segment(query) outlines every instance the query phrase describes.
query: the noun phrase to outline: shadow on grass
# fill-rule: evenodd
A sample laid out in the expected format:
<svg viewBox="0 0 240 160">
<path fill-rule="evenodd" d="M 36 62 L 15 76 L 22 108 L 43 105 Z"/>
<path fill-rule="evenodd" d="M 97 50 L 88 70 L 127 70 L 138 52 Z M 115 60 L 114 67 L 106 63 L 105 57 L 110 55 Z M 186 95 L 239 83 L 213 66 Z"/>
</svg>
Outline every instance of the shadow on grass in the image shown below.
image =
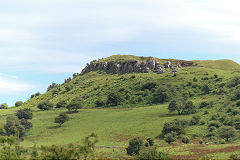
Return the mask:
<svg viewBox="0 0 240 160">
<path fill-rule="evenodd" d="M 58 125 L 56 126 L 51 126 L 47 128 L 49 129 L 56 129 L 61 127 Z"/>
</svg>

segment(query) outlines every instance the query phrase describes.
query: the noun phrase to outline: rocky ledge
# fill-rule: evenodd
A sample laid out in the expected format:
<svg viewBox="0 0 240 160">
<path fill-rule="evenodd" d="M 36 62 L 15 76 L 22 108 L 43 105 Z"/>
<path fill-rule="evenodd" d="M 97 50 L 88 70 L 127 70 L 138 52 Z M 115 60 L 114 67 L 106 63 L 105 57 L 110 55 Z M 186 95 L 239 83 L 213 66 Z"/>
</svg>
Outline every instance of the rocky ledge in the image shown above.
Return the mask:
<svg viewBox="0 0 240 160">
<path fill-rule="evenodd" d="M 96 61 L 96 60 L 91 62 L 83 69 L 81 73 L 82 75 L 92 71 L 102 71 L 107 73 L 116 74 L 135 73 L 148 73 L 152 71 L 153 72 L 160 74 L 165 72 L 167 68 L 172 69 L 172 72 L 177 72 L 180 68 L 193 65 L 193 62 L 189 61 L 180 61 L 172 60 L 174 61 L 169 60 L 162 64 L 160 64 L 160 62 L 156 59 L 151 57 L 145 61 L 132 60 L 121 62 L 112 61 L 108 62 L 100 62 Z"/>
</svg>

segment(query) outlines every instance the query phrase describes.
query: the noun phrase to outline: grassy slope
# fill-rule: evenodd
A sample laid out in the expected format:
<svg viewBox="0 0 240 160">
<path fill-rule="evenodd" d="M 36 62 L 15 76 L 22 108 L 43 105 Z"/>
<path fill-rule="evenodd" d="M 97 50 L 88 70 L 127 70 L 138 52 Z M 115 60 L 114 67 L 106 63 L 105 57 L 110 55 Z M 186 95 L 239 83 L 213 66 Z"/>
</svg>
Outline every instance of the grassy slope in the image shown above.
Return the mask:
<svg viewBox="0 0 240 160">
<path fill-rule="evenodd" d="M 52 92 L 48 92 L 38 97 L 32 99 L 28 101 L 20 108 L 31 107 L 34 109 L 33 128 L 28 132 L 22 145 L 27 146 L 31 146 L 36 143 L 38 145 L 62 144 L 77 143 L 81 142 L 82 138 L 91 133 L 94 132 L 99 136 L 99 141 L 98 145 L 111 146 L 125 146 L 130 138 L 137 136 L 144 137 L 155 137 L 161 133 L 164 122 L 177 118 L 183 118 L 190 119 L 192 115 L 179 116 L 175 114 L 169 114 L 167 110 L 167 104 L 150 106 L 145 104 L 136 105 L 135 108 L 123 108 L 101 109 L 83 109 L 78 113 L 70 115 L 71 119 L 70 121 L 65 123 L 61 128 L 56 127 L 57 125 L 53 123 L 54 118 L 61 112 L 66 111 L 63 109 L 58 109 L 51 111 L 38 111 L 36 106 L 40 101 L 48 99 L 56 104 L 60 100 L 70 101 L 74 97 L 81 95 L 87 97 L 86 106 L 90 107 L 94 105 L 94 101 L 98 98 L 106 99 L 106 95 L 111 91 L 117 91 L 121 88 L 130 88 L 139 84 L 141 85 L 147 82 L 152 81 L 157 82 L 161 85 L 165 85 L 171 83 L 175 85 L 180 85 L 185 84 L 189 81 L 192 81 L 193 77 L 197 77 L 200 81 L 192 83 L 201 84 L 209 83 L 210 87 L 214 88 L 216 84 L 211 78 L 214 74 L 218 74 L 219 77 L 223 78 L 223 82 L 234 76 L 239 75 L 239 73 L 229 69 L 233 68 L 237 70 L 240 67 L 231 61 L 227 61 L 194 61 L 200 66 L 205 66 L 203 67 L 190 67 L 181 69 L 175 78 L 170 71 L 161 75 L 152 73 L 144 74 L 109 75 L 103 74 L 99 74 L 95 72 L 80 76 L 60 86 L 60 90 L 59 95 L 53 95 Z M 194 126 L 187 129 L 187 133 L 190 137 L 196 135 L 205 135 L 206 126 Z M 7 115 L 14 114 L 17 108 L 12 109 L 4 110 L 0 110 L 0 125 L 4 124 Z M 188 154 L 189 151 L 184 151 L 181 145 L 175 147 L 171 150 L 172 146 L 165 146 L 168 151 L 169 149 L 171 154 Z M 216 97 L 197 95 L 191 99 L 197 104 L 203 100 L 201 99 L 212 99 L 216 101 Z M 65 92 L 65 85 L 69 84 L 73 84 L 73 88 L 70 92 Z M 201 80 L 201 78 L 206 77 L 206 71 L 210 80 L 206 81 Z M 207 110 L 211 113 L 217 112 L 217 108 Z M 219 155 L 225 158 L 229 154 Z M 133 75 L 137 77 L 134 79 L 129 78 Z M 144 105 L 148 107 L 136 107 Z M 119 151 L 122 155 L 123 149 Z M 105 150 L 104 148 L 104 152 L 112 152 Z M 204 113 L 200 110 L 200 114 Z M 225 145 L 220 146 L 224 147 Z"/>
</svg>

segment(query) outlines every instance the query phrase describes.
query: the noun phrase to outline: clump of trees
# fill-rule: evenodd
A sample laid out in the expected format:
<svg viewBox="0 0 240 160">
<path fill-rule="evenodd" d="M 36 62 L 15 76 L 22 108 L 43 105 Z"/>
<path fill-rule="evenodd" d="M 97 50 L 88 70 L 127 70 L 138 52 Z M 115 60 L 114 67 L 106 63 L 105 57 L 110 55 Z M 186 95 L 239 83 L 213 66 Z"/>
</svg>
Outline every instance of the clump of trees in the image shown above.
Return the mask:
<svg viewBox="0 0 240 160">
<path fill-rule="evenodd" d="M 172 112 L 177 111 L 179 115 L 188 114 L 196 113 L 196 107 L 193 103 L 192 101 L 188 101 L 184 100 L 178 101 L 174 100 L 172 101 L 171 101 L 168 107 L 169 112 Z"/>
</svg>

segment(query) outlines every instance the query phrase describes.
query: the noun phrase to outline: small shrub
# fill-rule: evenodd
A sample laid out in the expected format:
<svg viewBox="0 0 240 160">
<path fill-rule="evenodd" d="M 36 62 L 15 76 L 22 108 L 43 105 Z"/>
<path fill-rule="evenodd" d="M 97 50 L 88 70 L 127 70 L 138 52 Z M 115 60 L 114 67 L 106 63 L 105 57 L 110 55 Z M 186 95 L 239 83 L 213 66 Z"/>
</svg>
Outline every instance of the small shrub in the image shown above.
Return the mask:
<svg viewBox="0 0 240 160">
<path fill-rule="evenodd" d="M 204 108 L 208 106 L 210 104 L 208 102 L 204 101 L 203 103 L 202 101 L 199 107 L 200 108 Z"/>
<path fill-rule="evenodd" d="M 206 123 L 203 119 L 201 122 L 200 120 L 200 125 L 204 125 Z"/>
<path fill-rule="evenodd" d="M 190 141 L 188 137 L 184 136 L 183 138 L 182 136 L 182 143 L 188 144 L 189 142 L 190 144 Z"/>
<path fill-rule="evenodd" d="M 176 141 L 177 140 L 176 135 L 177 135 L 176 132 L 172 132 L 167 134 L 166 133 L 164 140 L 165 138 L 165 141 L 169 144 Z"/>
<path fill-rule="evenodd" d="M 240 160 L 240 158 L 239 154 L 235 153 L 231 154 L 229 158 L 233 160 Z"/>
<path fill-rule="evenodd" d="M 219 128 L 221 126 L 220 122 L 216 121 L 210 121 L 208 127 L 209 128 L 213 126 L 217 128 Z"/>
<path fill-rule="evenodd" d="M 137 155 L 138 155 L 141 147 L 142 147 L 143 143 L 143 141 L 138 137 L 136 138 L 134 138 L 129 141 L 129 144 L 127 148 L 126 147 L 127 154 L 132 156 Z"/>
<path fill-rule="evenodd" d="M 6 103 L 2 103 L 0 106 L 0 109 L 8 109 L 8 105 Z"/>
<path fill-rule="evenodd" d="M 157 148 L 155 147 L 145 147 L 141 148 L 141 149 L 139 153 L 135 158 L 137 160 L 170 160 L 172 159 L 171 156 L 170 158 L 168 154 L 161 152 L 157 151 Z"/>
<path fill-rule="evenodd" d="M 103 100 L 99 99 L 95 101 L 96 108 L 97 107 L 102 107 L 106 104 L 105 103 Z"/>
</svg>

